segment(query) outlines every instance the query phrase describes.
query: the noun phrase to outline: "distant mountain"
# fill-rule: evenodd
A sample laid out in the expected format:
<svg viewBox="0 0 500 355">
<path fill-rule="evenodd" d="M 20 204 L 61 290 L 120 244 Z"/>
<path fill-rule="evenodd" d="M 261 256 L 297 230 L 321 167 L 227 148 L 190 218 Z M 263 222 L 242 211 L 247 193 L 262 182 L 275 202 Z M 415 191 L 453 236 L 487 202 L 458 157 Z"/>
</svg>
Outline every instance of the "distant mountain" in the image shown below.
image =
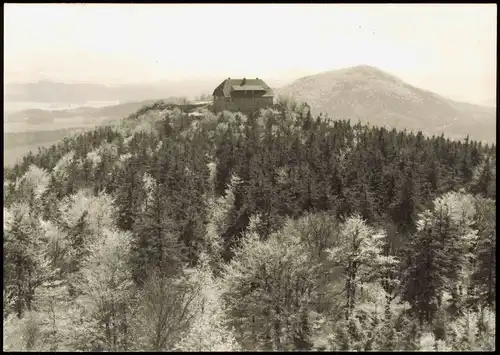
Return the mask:
<svg viewBox="0 0 500 355">
<path fill-rule="evenodd" d="M 16 112 L 4 112 L 4 133 L 23 132 L 29 132 L 45 130 L 61 130 L 73 128 L 93 127 L 93 126 L 118 120 L 126 117 L 145 105 L 150 104 L 158 100 L 146 100 L 138 102 L 130 102 L 121 104 L 102 107 L 79 107 L 75 108 L 54 110 L 34 109 L 23 110 Z M 168 103 L 179 104 L 183 102 L 182 98 L 171 97 L 161 100 Z"/>
<path fill-rule="evenodd" d="M 304 77 L 276 91 L 277 96 L 292 97 L 301 102 L 306 102 L 310 105 L 313 114 L 326 113 L 332 118 L 349 119 L 353 122 L 359 121 L 374 125 L 400 129 L 420 130 L 427 134 L 444 134 L 451 138 L 462 139 L 468 134 L 474 139 L 492 142 L 496 142 L 496 110 L 491 107 L 481 106 L 457 102 L 443 97 L 431 92 L 413 86 L 390 74 L 371 66 L 363 65 L 344 69 L 325 72 L 310 76 Z"/>
<path fill-rule="evenodd" d="M 77 115 L 87 117 L 95 117 L 112 116 L 123 117 L 131 113 L 141 107 L 155 101 L 153 100 L 146 100 L 148 101 L 133 102 L 101 107 L 86 107 L 84 106 L 75 108 L 56 110 L 30 109 L 8 114 L 6 115 L 7 121 L 21 121 L 28 120 L 37 121 L 46 119 L 63 118 L 73 117 Z"/>
<path fill-rule="evenodd" d="M 219 82 L 212 80 L 200 81 L 191 80 L 177 81 L 162 80 L 148 84 L 131 84 L 114 86 L 88 83 L 63 83 L 48 81 L 39 81 L 35 83 L 13 83 L 4 85 L 4 100 L 11 102 L 36 102 L 45 103 L 49 102 L 68 103 L 84 103 L 94 101 L 116 101 L 125 102 L 147 100 L 175 96 L 184 96 L 190 98 L 203 94 L 210 94 Z"/>
<path fill-rule="evenodd" d="M 496 102 L 496 98 L 494 97 L 483 101 L 482 104 L 483 105 L 492 107 L 496 107 L 497 103 Z"/>
</svg>

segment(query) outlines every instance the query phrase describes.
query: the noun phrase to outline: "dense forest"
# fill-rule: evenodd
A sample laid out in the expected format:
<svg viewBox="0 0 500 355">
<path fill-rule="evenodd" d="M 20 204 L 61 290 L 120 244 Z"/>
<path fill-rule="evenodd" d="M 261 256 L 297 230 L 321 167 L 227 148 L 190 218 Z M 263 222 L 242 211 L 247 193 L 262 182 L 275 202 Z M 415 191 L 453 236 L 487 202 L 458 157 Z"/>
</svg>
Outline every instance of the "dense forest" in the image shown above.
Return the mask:
<svg viewBox="0 0 500 355">
<path fill-rule="evenodd" d="M 326 116 L 312 117 L 308 105 L 282 101 L 274 107 L 251 115 L 226 112 L 193 117 L 174 106 L 159 102 L 143 108 L 120 122 L 66 138 L 56 145 L 28 154 L 18 165 L 4 170 L 4 350 L 66 351 L 107 351 L 370 350 L 435 350 L 442 351 L 495 350 L 496 279 L 496 147 L 467 139 L 461 141 L 334 120 Z"/>
</svg>

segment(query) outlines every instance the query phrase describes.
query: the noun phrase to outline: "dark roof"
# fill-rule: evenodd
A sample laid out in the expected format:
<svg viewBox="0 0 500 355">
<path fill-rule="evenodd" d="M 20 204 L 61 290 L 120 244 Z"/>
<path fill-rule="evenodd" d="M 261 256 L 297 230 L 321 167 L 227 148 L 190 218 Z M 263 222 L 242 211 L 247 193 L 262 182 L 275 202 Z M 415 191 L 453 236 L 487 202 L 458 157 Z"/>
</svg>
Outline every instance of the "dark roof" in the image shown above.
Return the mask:
<svg viewBox="0 0 500 355">
<path fill-rule="evenodd" d="M 232 85 L 231 90 L 232 91 L 246 91 L 244 90 L 251 91 L 267 91 L 265 88 L 260 85 L 250 85 L 244 84 L 246 85 Z"/>
<path fill-rule="evenodd" d="M 213 95 L 218 96 L 230 97 L 232 91 L 265 91 L 265 94 L 262 96 L 273 96 L 273 93 L 270 87 L 261 79 L 231 79 L 229 78 L 225 80 L 214 90 Z"/>
</svg>

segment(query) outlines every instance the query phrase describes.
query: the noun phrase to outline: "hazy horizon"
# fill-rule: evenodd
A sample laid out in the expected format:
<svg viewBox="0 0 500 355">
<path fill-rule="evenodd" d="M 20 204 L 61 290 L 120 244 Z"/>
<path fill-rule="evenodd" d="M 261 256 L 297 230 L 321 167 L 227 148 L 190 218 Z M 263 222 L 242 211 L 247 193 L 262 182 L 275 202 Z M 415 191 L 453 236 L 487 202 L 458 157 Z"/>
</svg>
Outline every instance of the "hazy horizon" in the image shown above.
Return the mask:
<svg viewBox="0 0 500 355">
<path fill-rule="evenodd" d="M 260 77 L 272 80 L 290 81 L 302 76 L 359 65 L 370 65 L 391 73 L 412 84 L 454 99 L 478 102 L 496 97 L 496 4 L 460 5 L 388 5 L 264 4 L 59 4 L 5 4 L 4 9 L 4 82 L 33 82 L 44 80 L 69 83 L 84 82 L 112 85 L 131 83 L 148 83 L 163 80 L 218 80 L 227 77 Z"/>
</svg>

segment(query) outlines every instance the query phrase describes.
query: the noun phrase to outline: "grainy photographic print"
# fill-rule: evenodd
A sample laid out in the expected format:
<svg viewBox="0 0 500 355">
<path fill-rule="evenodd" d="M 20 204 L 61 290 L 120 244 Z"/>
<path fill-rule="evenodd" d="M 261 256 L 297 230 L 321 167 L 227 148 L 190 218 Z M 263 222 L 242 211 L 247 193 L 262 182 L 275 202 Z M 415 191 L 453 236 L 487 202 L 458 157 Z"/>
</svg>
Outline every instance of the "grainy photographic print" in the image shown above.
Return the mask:
<svg viewBox="0 0 500 355">
<path fill-rule="evenodd" d="M 3 351 L 11 351 L 411 351 L 495 351 L 496 298 L 496 4 L 345 5 L 337 4 L 4 4 L 4 74 Z"/>
</svg>

